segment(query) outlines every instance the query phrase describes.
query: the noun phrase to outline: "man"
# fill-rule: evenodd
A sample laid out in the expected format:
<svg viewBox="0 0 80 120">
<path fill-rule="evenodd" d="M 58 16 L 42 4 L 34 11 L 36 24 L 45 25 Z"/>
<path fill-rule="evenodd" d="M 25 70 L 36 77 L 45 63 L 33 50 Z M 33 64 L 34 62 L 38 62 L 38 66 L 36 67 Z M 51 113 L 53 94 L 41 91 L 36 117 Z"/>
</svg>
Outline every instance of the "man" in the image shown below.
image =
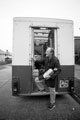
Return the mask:
<svg viewBox="0 0 80 120">
<path fill-rule="evenodd" d="M 54 49 L 50 47 L 48 47 L 46 51 L 46 56 L 44 60 L 43 61 L 39 61 L 41 62 L 39 63 L 44 65 L 45 72 L 45 74 L 43 73 L 43 74 L 39 76 L 39 78 L 37 77 L 36 79 L 35 77 L 35 82 L 39 90 L 42 91 L 44 90 L 44 84 L 43 86 L 42 82 L 38 82 L 41 80 L 44 80 L 46 85 L 48 86 L 50 93 L 50 102 L 49 109 L 52 110 L 55 106 L 55 96 L 56 98 L 55 89 L 55 82 L 57 78 L 59 73 L 60 73 L 61 69 L 60 68 L 60 64 L 58 58 L 54 56 Z M 49 74 L 50 75 L 45 76 L 45 75 L 46 74 L 48 74 L 46 73 L 51 71 L 49 70 L 54 71 Z M 36 61 L 37 62 L 38 64 L 38 61 Z"/>
</svg>

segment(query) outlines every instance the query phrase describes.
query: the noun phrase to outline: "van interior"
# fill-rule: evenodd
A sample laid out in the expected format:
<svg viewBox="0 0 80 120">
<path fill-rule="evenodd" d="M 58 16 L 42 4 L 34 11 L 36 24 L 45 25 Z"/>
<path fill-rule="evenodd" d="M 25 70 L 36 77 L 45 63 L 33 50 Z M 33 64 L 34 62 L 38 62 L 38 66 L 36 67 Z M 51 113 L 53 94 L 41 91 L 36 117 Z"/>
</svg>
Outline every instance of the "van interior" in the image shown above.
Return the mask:
<svg viewBox="0 0 80 120">
<path fill-rule="evenodd" d="M 45 56 L 45 52 L 47 48 L 47 47 L 51 47 L 55 49 L 55 28 L 49 27 L 32 27 L 33 37 L 32 36 L 33 40 L 33 53 L 34 57 L 33 55 L 34 59 L 34 64 L 33 62 L 32 69 L 33 73 L 32 71 L 33 75 L 32 74 L 33 81 L 32 85 L 33 83 L 32 88 L 33 86 L 32 91 L 34 92 L 38 92 L 39 91 L 38 86 L 39 85 L 35 83 L 35 79 L 38 78 L 39 78 L 39 76 L 43 74 L 44 70 L 44 66 L 38 62 L 35 62 L 35 61 L 39 61 L 43 60 Z M 48 91 L 47 86 L 45 86 L 44 80 L 41 80 L 40 83 L 44 84 L 44 85 L 46 89 L 46 93 Z"/>
</svg>

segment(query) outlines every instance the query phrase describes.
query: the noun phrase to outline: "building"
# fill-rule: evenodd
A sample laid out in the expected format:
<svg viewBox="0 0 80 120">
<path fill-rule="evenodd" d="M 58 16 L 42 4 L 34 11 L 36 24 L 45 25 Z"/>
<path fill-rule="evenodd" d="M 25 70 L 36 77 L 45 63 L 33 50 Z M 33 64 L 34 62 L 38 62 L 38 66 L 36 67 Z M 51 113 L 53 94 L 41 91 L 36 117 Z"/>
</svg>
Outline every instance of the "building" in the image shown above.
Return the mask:
<svg viewBox="0 0 80 120">
<path fill-rule="evenodd" d="M 74 37 L 75 47 L 75 63 L 80 64 L 80 36 L 76 36 Z"/>
<path fill-rule="evenodd" d="M 77 55 L 80 51 L 80 36 L 76 36 L 74 37 L 75 43 L 75 52 Z"/>
<path fill-rule="evenodd" d="M 4 51 L 0 49 L 0 62 L 5 62 L 5 52 Z"/>
<path fill-rule="evenodd" d="M 12 55 L 11 54 L 7 49 L 5 53 L 5 58 L 12 58 Z"/>
<path fill-rule="evenodd" d="M 12 61 L 12 57 L 11 53 L 7 50 L 6 49 L 5 56 L 5 60 L 7 63 L 11 63 Z"/>
</svg>

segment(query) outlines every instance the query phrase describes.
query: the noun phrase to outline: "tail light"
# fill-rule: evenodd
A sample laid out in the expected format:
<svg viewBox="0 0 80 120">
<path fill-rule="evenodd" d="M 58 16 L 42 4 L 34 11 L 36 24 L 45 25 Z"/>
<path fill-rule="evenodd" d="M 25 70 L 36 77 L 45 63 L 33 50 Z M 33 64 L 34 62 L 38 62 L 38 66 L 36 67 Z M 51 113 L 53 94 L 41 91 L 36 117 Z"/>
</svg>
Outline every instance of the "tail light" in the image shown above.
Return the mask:
<svg viewBox="0 0 80 120">
<path fill-rule="evenodd" d="M 19 92 L 20 94 L 20 82 L 18 77 L 13 77 L 12 80 L 12 94 L 14 95 L 18 95 Z"/>
<path fill-rule="evenodd" d="M 75 92 L 74 91 L 74 78 L 70 80 L 69 83 L 69 88 L 71 93 Z"/>
</svg>

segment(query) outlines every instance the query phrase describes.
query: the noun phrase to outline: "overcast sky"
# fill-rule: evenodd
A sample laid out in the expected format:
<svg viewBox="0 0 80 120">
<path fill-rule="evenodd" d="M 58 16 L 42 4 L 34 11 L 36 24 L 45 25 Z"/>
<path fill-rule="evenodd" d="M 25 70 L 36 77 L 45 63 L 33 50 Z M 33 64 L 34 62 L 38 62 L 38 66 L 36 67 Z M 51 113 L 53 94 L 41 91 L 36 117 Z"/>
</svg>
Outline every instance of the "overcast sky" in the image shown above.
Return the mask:
<svg viewBox="0 0 80 120">
<path fill-rule="evenodd" d="M 74 36 L 80 36 L 80 28 L 79 30 L 80 26 L 80 0 L 0 0 L 0 49 L 1 49 L 5 51 L 8 49 L 11 53 L 12 52 L 12 48 L 13 32 L 13 17 L 44 17 L 53 18 L 68 19 L 73 20 L 74 24 Z"/>
</svg>

